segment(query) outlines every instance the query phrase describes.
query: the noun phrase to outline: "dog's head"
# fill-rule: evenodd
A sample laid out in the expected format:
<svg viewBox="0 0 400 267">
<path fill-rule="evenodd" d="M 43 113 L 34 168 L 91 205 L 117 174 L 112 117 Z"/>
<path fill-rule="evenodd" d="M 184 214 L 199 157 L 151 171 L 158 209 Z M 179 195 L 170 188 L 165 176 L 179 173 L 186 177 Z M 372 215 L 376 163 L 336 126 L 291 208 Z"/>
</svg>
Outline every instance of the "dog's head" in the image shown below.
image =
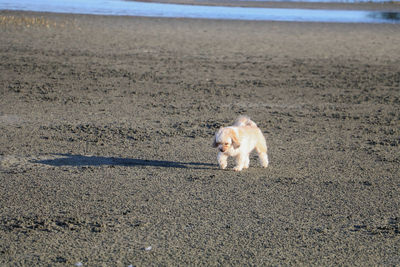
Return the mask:
<svg viewBox="0 0 400 267">
<path fill-rule="evenodd" d="M 233 128 L 228 127 L 224 128 L 222 127 L 216 132 L 213 143 L 213 147 L 218 148 L 221 152 L 225 152 L 231 148 L 232 147 L 235 149 L 239 148 L 240 146 L 239 140 L 237 134 Z"/>
</svg>

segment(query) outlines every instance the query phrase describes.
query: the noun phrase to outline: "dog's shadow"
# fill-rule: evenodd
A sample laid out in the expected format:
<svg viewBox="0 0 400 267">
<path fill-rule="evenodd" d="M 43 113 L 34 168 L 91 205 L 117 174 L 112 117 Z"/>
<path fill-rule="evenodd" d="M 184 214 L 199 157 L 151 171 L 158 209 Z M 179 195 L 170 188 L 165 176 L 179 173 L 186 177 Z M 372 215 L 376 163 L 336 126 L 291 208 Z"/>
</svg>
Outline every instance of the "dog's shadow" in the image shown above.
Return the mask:
<svg viewBox="0 0 400 267">
<path fill-rule="evenodd" d="M 129 167 L 144 166 L 158 167 L 173 168 L 184 168 L 207 169 L 212 169 L 215 164 L 196 162 L 178 162 L 174 161 L 154 160 L 137 159 L 129 158 L 112 157 L 92 156 L 79 155 L 65 154 L 52 154 L 58 158 L 51 159 L 33 160 L 32 163 L 41 164 L 52 166 L 60 167 L 65 166 L 82 167 L 87 166 L 125 166 Z"/>
</svg>

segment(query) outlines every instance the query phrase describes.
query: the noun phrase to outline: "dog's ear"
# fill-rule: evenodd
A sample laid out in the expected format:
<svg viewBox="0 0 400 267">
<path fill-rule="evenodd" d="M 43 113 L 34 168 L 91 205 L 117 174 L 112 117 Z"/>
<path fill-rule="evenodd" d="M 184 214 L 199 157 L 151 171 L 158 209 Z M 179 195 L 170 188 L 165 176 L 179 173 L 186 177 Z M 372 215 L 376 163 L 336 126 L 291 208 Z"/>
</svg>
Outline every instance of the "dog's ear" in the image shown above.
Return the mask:
<svg viewBox="0 0 400 267">
<path fill-rule="evenodd" d="M 232 144 L 235 149 L 239 148 L 240 147 L 240 143 L 238 137 L 236 133 L 233 129 L 231 129 L 230 134 L 230 136 L 232 140 Z"/>
<path fill-rule="evenodd" d="M 219 135 L 223 128 L 222 125 L 215 134 L 213 140 L 213 144 L 211 145 L 215 148 L 218 147 L 217 140 L 216 142 L 217 135 Z"/>
<path fill-rule="evenodd" d="M 216 141 L 216 136 L 214 136 L 212 146 L 213 147 L 215 148 L 219 146 L 218 145 Z"/>
</svg>

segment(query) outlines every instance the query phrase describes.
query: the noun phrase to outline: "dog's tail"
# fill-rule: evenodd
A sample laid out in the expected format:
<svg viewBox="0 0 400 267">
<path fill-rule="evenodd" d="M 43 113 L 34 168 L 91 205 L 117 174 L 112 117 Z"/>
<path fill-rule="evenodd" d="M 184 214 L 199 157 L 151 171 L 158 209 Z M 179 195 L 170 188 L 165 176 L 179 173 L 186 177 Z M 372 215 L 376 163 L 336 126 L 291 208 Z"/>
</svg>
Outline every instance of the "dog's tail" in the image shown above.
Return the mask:
<svg viewBox="0 0 400 267">
<path fill-rule="evenodd" d="M 257 127 L 257 124 L 253 121 L 247 116 L 239 116 L 236 120 L 234 124 L 234 126 L 242 127 L 245 126 L 253 127 Z"/>
</svg>

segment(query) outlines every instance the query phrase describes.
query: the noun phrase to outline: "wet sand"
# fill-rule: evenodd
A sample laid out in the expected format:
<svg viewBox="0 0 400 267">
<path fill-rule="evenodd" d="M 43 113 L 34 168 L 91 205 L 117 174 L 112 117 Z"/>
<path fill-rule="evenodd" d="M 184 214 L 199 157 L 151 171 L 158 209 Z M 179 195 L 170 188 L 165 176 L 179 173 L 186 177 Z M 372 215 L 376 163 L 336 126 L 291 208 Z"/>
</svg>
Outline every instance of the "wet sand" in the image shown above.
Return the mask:
<svg viewBox="0 0 400 267">
<path fill-rule="evenodd" d="M 400 157 L 400 45 L 399 25 L 257 22 L 143 18 L 4 12 L 0 13 L 0 265 L 10 266 L 57 265 L 109 266 L 198 265 L 317 265 L 389 266 L 400 264 L 400 173 L 399 169 Z M 247 114 L 259 125 L 266 137 L 269 148 L 270 165 L 266 170 L 260 167 L 256 157 L 251 158 L 250 169 L 237 173 L 232 171 L 232 161 L 228 170 L 218 170 L 215 150 L 211 146 L 213 134 L 221 125 L 230 125 L 239 114 Z"/>
</svg>

